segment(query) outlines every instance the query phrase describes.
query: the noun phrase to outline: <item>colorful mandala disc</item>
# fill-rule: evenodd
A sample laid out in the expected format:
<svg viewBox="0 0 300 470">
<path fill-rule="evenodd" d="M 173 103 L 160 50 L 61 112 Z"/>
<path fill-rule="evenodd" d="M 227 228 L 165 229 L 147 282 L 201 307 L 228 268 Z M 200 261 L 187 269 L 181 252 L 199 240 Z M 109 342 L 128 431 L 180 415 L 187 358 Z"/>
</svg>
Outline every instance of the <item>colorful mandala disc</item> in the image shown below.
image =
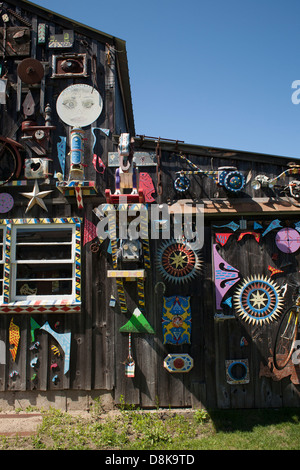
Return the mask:
<svg viewBox="0 0 300 470">
<path fill-rule="evenodd" d="M 181 242 L 177 242 L 174 240 L 168 240 L 162 244 L 158 251 L 156 260 L 159 271 L 166 280 L 177 283 L 186 282 L 197 276 L 201 268 L 201 264 L 198 253 L 190 247 L 188 243 Z"/>
<path fill-rule="evenodd" d="M 283 299 L 280 294 L 280 287 L 272 280 L 266 277 L 258 275 L 258 276 L 245 279 L 237 290 L 233 297 L 235 309 L 244 320 L 250 323 L 257 324 L 268 323 L 274 320 L 278 317 L 283 306 Z"/>
</svg>

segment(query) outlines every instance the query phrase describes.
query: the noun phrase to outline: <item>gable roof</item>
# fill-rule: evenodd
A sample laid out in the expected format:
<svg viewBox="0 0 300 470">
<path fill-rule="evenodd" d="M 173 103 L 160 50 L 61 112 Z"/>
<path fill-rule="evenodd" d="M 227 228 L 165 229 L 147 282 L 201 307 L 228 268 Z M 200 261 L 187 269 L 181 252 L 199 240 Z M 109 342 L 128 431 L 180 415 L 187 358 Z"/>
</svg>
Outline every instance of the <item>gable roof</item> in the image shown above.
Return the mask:
<svg viewBox="0 0 300 470">
<path fill-rule="evenodd" d="M 101 42 L 106 43 L 114 47 L 116 55 L 116 66 L 120 87 L 124 108 L 125 118 L 127 122 L 128 131 L 131 135 L 135 136 L 135 128 L 132 101 L 127 55 L 126 46 L 126 41 L 93 28 L 59 14 L 33 3 L 28 0 L 8 0 L 7 3 L 28 10 L 30 13 L 35 14 L 48 21 L 52 21 L 68 29 L 72 29 L 84 35 L 92 38 Z"/>
</svg>

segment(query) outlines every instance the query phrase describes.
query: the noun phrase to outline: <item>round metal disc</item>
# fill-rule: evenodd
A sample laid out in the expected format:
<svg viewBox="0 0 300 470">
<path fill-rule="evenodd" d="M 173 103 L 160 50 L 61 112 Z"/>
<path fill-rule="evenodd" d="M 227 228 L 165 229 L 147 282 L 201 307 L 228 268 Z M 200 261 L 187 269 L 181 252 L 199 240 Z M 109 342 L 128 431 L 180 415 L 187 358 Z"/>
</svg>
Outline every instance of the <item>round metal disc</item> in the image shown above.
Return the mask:
<svg viewBox="0 0 300 470">
<path fill-rule="evenodd" d="M 34 84 L 39 83 L 42 79 L 44 75 L 44 68 L 42 64 L 38 60 L 31 58 L 25 58 L 18 66 L 17 71 L 18 75 L 24 83 L 29 84 Z"/>
<path fill-rule="evenodd" d="M 73 127 L 85 127 L 91 124 L 98 119 L 102 111 L 103 105 L 103 101 L 101 96 L 97 90 L 91 86 L 84 84 L 76 84 L 68 87 L 61 92 L 57 100 L 56 107 L 58 115 L 63 122 Z"/>
</svg>

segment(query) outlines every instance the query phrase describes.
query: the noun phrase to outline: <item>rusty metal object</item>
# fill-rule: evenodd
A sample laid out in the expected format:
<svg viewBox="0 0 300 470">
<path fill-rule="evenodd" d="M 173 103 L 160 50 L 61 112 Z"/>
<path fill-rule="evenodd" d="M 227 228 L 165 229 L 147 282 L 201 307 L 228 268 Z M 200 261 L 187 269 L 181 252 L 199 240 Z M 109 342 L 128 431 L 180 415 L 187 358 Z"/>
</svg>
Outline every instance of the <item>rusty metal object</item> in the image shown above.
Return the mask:
<svg viewBox="0 0 300 470">
<path fill-rule="evenodd" d="M 21 171 L 22 165 L 21 155 L 20 154 L 19 149 L 23 149 L 23 146 L 14 140 L 7 137 L 0 136 L 0 167 L 3 172 L 4 177 L 1 181 L 1 172 L 0 175 L 0 186 L 5 184 L 9 181 L 15 176 L 17 179 L 19 176 Z M 6 157 L 11 163 L 8 168 L 6 174 L 3 162 Z"/>
<path fill-rule="evenodd" d="M 23 82 L 27 84 L 35 84 L 40 83 L 44 75 L 44 68 L 40 61 L 37 60 L 32 58 L 25 58 L 18 66 L 17 71 L 18 75 Z"/>
</svg>

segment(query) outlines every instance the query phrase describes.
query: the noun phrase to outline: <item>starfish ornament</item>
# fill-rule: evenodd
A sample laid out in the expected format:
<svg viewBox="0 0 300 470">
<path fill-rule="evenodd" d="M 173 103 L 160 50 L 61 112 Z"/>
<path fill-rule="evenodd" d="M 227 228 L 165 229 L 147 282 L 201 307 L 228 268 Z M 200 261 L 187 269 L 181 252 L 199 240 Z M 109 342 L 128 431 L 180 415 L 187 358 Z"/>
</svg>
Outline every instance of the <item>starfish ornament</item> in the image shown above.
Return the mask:
<svg viewBox="0 0 300 470">
<path fill-rule="evenodd" d="M 27 208 L 25 212 L 26 213 L 36 204 L 37 204 L 42 208 L 47 211 L 47 209 L 43 199 L 45 197 L 52 192 L 52 190 L 42 191 L 40 192 L 38 185 L 37 180 L 35 180 L 34 188 L 32 192 L 30 193 L 21 193 L 21 194 L 29 199 L 30 199 Z"/>
<path fill-rule="evenodd" d="M 267 298 L 265 297 L 265 293 L 260 294 L 258 290 L 257 290 L 255 294 L 253 293 L 250 299 L 251 303 L 252 303 L 253 307 L 258 307 L 256 308 L 260 309 L 262 305 L 263 307 L 265 306 L 267 302 Z"/>
<path fill-rule="evenodd" d="M 181 253 L 178 254 L 174 253 L 172 257 L 171 259 L 170 257 L 170 261 L 172 265 L 174 264 L 176 268 L 180 267 L 181 269 L 186 261 L 187 256 Z"/>
</svg>

